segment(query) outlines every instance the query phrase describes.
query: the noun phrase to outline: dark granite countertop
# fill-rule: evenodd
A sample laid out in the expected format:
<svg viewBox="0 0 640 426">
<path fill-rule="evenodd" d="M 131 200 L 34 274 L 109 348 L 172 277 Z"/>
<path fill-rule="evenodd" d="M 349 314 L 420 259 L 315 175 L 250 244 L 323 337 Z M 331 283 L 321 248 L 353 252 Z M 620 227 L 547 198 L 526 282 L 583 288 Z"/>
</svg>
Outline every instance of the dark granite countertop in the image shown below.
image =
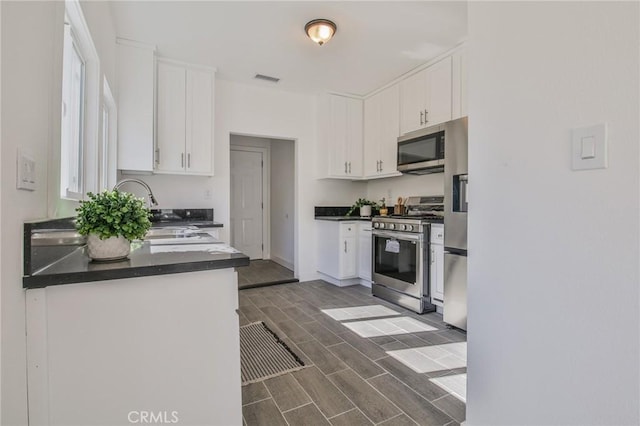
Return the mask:
<svg viewBox="0 0 640 426">
<path fill-rule="evenodd" d="M 177 227 L 192 226 L 200 228 L 222 228 L 224 224 L 212 221 L 189 220 L 185 220 L 181 221 L 177 220 L 170 220 L 168 221 L 160 221 L 152 222 L 152 227 L 156 228 L 159 227 Z"/>
<path fill-rule="evenodd" d="M 171 241 L 135 241 L 131 243 L 131 253 L 126 260 L 111 262 L 94 262 L 87 256 L 84 238 L 55 237 L 67 232 L 75 233 L 75 218 L 48 219 L 28 222 L 24 223 L 24 261 L 23 288 L 40 288 L 55 285 L 169 274 L 173 274 L 245 266 L 249 264 L 249 257 L 223 243 L 214 243 L 210 240 L 185 244 L 177 238 L 175 244 Z M 176 227 L 192 226 L 203 228 L 219 227 L 223 225 L 213 221 L 213 209 L 190 209 L 182 210 L 158 211 L 153 220 L 153 227 L 171 226 Z M 35 240 L 36 235 L 50 234 L 53 238 L 44 245 L 41 240 Z"/>
<path fill-rule="evenodd" d="M 223 227 L 223 223 L 214 222 L 214 213 L 213 209 L 151 209 L 151 219 L 153 227 L 182 226 L 193 226 L 201 228 L 218 228 Z"/>
<path fill-rule="evenodd" d="M 317 216 L 316 215 L 315 220 L 336 221 L 371 221 L 371 217 L 349 216 Z"/>
<path fill-rule="evenodd" d="M 93 262 L 87 255 L 85 246 L 78 247 L 67 255 L 30 275 L 23 277 L 23 288 L 39 288 L 55 285 L 157 275 L 171 274 L 245 266 L 249 265 L 249 257 L 239 252 L 234 253 L 221 251 L 216 251 L 216 246 L 221 250 L 230 251 L 226 244 L 201 244 L 193 245 L 189 244 L 168 246 L 164 245 L 153 245 L 148 242 L 137 241 L 132 243 L 131 252 L 127 259 L 114 262 Z M 173 248 L 179 251 L 169 251 Z"/>
</svg>

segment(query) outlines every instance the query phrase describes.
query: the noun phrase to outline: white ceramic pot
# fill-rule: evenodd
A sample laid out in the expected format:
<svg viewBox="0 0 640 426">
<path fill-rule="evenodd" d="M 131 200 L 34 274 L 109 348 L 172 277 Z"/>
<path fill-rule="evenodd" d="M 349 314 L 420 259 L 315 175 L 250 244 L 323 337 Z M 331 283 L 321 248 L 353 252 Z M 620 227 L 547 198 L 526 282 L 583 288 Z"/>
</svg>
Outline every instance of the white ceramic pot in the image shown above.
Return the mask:
<svg viewBox="0 0 640 426">
<path fill-rule="evenodd" d="M 123 259 L 129 255 L 130 251 L 130 241 L 121 236 L 116 237 L 112 237 L 102 240 L 96 234 L 89 234 L 87 240 L 87 249 L 89 257 L 94 260 L 101 261 L 107 261 Z"/>
<path fill-rule="evenodd" d="M 363 217 L 370 217 L 371 215 L 372 208 L 371 205 L 365 205 L 360 207 L 360 216 Z"/>
</svg>

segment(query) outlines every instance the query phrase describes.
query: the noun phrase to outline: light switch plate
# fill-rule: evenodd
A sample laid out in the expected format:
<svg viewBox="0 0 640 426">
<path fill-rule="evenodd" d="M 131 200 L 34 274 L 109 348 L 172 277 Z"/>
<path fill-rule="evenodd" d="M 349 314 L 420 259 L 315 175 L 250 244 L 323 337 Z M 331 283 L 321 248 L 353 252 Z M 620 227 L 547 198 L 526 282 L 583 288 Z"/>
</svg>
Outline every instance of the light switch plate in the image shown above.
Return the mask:
<svg viewBox="0 0 640 426">
<path fill-rule="evenodd" d="M 16 183 L 17 189 L 20 189 L 32 191 L 36 191 L 36 162 L 32 157 L 24 153 L 22 150 L 18 149 L 17 156 L 17 181 Z"/>
<path fill-rule="evenodd" d="M 607 125 L 604 123 L 587 127 L 572 129 L 572 170 L 578 170 L 600 169 L 608 167 L 607 150 Z"/>
</svg>

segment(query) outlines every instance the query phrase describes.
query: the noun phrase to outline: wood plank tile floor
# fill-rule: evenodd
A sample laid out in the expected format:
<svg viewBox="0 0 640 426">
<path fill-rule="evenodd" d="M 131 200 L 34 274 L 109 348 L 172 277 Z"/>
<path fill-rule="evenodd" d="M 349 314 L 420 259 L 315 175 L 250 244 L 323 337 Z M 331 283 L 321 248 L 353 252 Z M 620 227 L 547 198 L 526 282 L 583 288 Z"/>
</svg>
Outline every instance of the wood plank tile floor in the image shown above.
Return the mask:
<svg viewBox="0 0 640 426">
<path fill-rule="evenodd" d="M 319 425 L 457 425 L 464 421 L 466 408 L 464 402 L 430 380 L 439 377 L 466 373 L 466 367 L 453 369 L 443 368 L 421 373 L 416 372 L 387 352 L 405 349 L 430 347 L 425 353 L 443 351 L 447 344 L 466 341 L 466 334 L 447 328 L 439 314 L 434 313 L 419 315 L 372 296 L 369 288 L 358 286 L 341 288 L 322 281 L 312 281 L 241 290 L 239 294 L 239 315 L 241 325 L 263 320 L 308 365 L 304 369 L 242 387 L 243 417 L 245 426 L 264 425 L 314 426 Z M 365 338 L 347 328 L 344 323 L 375 319 L 396 318 L 399 315 L 368 318 L 359 309 L 354 317 L 337 321 L 321 310 L 365 306 L 380 305 L 393 310 L 428 327 L 428 331 L 382 335 Z M 373 312 L 389 313 L 386 309 L 374 308 Z M 430 363 L 421 358 L 421 362 Z"/>
</svg>

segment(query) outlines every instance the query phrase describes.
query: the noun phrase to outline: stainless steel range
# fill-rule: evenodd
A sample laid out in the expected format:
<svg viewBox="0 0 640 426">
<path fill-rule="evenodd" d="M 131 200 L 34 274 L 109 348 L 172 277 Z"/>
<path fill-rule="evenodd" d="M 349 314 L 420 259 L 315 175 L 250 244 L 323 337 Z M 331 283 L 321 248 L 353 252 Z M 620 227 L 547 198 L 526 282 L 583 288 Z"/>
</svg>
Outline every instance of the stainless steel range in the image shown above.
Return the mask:
<svg viewBox="0 0 640 426">
<path fill-rule="evenodd" d="M 408 197 L 405 201 L 406 214 L 402 216 L 391 216 L 387 217 L 377 216 L 372 219 L 373 231 L 372 291 L 374 295 L 419 313 L 435 311 L 435 307 L 430 301 L 429 241 L 430 223 L 443 223 L 444 196 L 421 196 L 419 197 Z"/>
</svg>

